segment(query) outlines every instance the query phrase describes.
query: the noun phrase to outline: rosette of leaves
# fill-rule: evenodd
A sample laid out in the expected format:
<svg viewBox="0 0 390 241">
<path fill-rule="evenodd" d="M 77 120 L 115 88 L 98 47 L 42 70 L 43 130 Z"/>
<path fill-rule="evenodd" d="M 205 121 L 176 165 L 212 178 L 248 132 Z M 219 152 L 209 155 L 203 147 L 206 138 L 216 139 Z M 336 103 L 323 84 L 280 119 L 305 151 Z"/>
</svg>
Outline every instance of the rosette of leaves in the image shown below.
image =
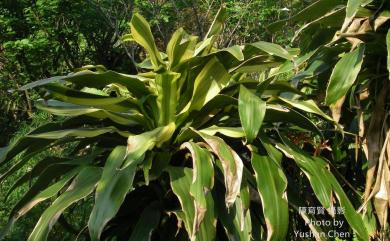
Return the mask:
<svg viewBox="0 0 390 241">
<path fill-rule="evenodd" d="M 221 49 L 215 48 L 214 43 L 223 26 L 224 10 L 220 9 L 204 40 L 200 40 L 180 29 L 173 34 L 165 53 L 158 51 L 148 24 L 142 16 L 135 13 L 130 24 L 131 33 L 123 37 L 123 41 L 134 41 L 145 49 L 148 57 L 139 65 L 144 71 L 132 76 L 107 70 L 102 66 L 89 66 L 68 75 L 50 78 L 29 84 L 23 88 L 40 86 L 48 92 L 43 99 L 35 103 L 38 108 L 60 117 L 58 121 L 41 126 L 1 152 L 1 181 L 16 172 L 36 154 L 46 150 L 66 151 L 67 155 L 49 156 L 39 162 L 30 170 L 21 176 L 9 192 L 28 182 L 32 183 L 30 189 L 15 205 L 4 233 L 19 219 L 35 206 L 45 201 L 49 204 L 29 236 L 30 241 L 46 240 L 54 224 L 59 220 L 63 225 L 72 214 L 70 207 L 74 205 L 84 206 L 89 215 L 85 228 L 80 227 L 79 235 L 91 240 L 224 240 L 285 240 L 293 223 L 288 215 L 296 215 L 299 204 L 293 196 L 294 189 L 287 191 L 287 187 L 302 179 L 304 173 L 318 201 L 331 213 L 335 199 L 345 208 L 345 217 L 352 228 L 364 241 L 368 237 L 362 219 L 356 212 L 337 180 L 328 169 L 326 160 L 302 150 L 298 143 L 293 144 L 291 136 L 312 135 L 322 139 L 322 133 L 314 122 L 333 121 L 301 92 L 286 82 L 280 82 L 271 69 L 286 61 L 294 66 L 297 62 L 295 49 L 287 50 L 276 44 L 261 42 Z M 313 217 L 301 213 L 303 221 Z M 309 226 L 315 232 L 319 232 L 319 227 Z"/>
<path fill-rule="evenodd" d="M 367 226 L 372 237 L 376 237 L 382 240 L 388 240 L 389 234 L 389 223 L 388 213 L 390 202 L 390 176 L 389 145 L 387 140 L 389 131 L 389 111 L 390 31 L 390 1 L 371 1 L 351 0 L 347 1 L 319 0 L 289 19 L 277 22 L 268 27 L 273 31 L 279 30 L 286 23 L 303 23 L 296 35 L 295 41 L 300 43 L 303 53 L 307 58 L 298 69 L 298 74 L 293 78 L 298 88 L 317 97 L 317 101 L 326 104 L 331 111 L 333 119 L 342 125 L 346 134 L 343 143 L 340 137 L 332 138 L 333 148 L 333 162 L 341 172 L 348 173 L 348 179 L 354 187 L 355 191 L 351 193 L 358 200 L 357 205 L 361 205 L 360 212 L 367 217 Z"/>
</svg>

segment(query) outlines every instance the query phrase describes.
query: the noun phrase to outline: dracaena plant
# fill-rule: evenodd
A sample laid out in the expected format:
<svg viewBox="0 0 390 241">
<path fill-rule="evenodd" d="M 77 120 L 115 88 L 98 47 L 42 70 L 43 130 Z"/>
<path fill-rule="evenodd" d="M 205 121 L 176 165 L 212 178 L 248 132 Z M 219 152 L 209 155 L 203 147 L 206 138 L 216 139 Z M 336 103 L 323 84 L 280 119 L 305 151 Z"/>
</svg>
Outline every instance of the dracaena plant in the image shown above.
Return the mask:
<svg viewBox="0 0 390 241">
<path fill-rule="evenodd" d="M 317 101 L 329 106 L 333 119 L 344 127 L 345 138 L 341 141 L 340 137 L 332 138 L 333 154 L 333 163 L 338 166 L 341 172 L 348 173 L 347 178 L 354 190 L 351 194 L 358 200 L 355 205 L 360 206 L 359 212 L 366 217 L 370 236 L 379 240 L 387 240 L 390 234 L 388 213 L 390 202 L 389 135 L 389 112 L 390 30 L 390 1 L 357 1 L 353 0 L 345 1 L 335 1 L 319 0 L 289 19 L 272 24 L 270 28 L 273 32 L 281 28 L 286 21 L 293 22 L 305 22 L 294 38 L 300 45 L 303 52 L 302 70 L 293 78 L 298 88 L 316 96 Z M 352 142 L 355 147 L 350 148 Z"/>
<path fill-rule="evenodd" d="M 84 207 L 90 214 L 85 228 L 80 229 L 80 234 L 91 240 L 210 240 L 284 240 L 288 237 L 294 237 L 291 229 L 296 223 L 292 217 L 302 214 L 302 221 L 315 217 L 297 211 L 299 206 L 310 204 L 323 206 L 331 213 L 335 201 L 345 208 L 345 217 L 353 231 L 365 241 L 368 237 L 362 218 L 357 214 L 338 181 L 328 169 L 328 162 L 314 153 L 304 151 L 297 137 L 301 136 L 323 140 L 323 133 L 315 124 L 324 123 L 335 124 L 315 103 L 283 79 L 280 68 L 293 69 L 297 64 L 297 49 L 285 49 L 276 44 L 261 42 L 218 49 L 214 43 L 223 26 L 224 12 L 221 8 L 204 39 L 189 35 L 182 29 L 175 31 L 164 54 L 157 48 L 148 23 L 139 14 L 134 14 L 130 24 L 131 33 L 123 37 L 123 41 L 131 41 L 142 46 L 148 56 L 138 67 L 143 70 L 134 76 L 106 70 L 103 66 L 89 66 L 68 75 L 50 78 L 29 84 L 24 89 L 39 86 L 46 90 L 45 98 L 36 102 L 36 107 L 59 117 L 58 121 L 41 126 L 2 151 L 1 158 L 2 173 L 1 180 L 16 172 L 34 156 L 48 149 L 52 154 L 37 163 L 17 180 L 10 193 L 27 182 L 31 183 L 29 190 L 15 205 L 4 233 L 20 218 L 35 206 L 46 200 L 49 204 L 29 236 L 30 241 L 46 240 L 54 224 L 61 219 L 63 224 L 71 213 L 69 207 L 76 204 Z M 300 200 L 294 187 L 296 182 L 307 182 L 307 190 L 315 195 L 317 199 Z M 310 225 L 312 231 L 318 233 L 321 227 Z"/>
</svg>

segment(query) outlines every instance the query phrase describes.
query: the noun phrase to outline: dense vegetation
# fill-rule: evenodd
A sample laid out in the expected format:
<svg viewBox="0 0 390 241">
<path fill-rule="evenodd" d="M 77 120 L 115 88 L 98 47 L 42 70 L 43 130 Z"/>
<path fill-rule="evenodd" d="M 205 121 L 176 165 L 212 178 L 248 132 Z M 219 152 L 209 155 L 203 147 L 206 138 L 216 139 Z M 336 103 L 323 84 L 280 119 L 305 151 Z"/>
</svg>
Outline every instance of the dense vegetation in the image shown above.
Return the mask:
<svg viewBox="0 0 390 241">
<path fill-rule="evenodd" d="M 60 0 L 31 2 L 22 0 L 0 2 L 2 28 L 0 63 L 1 89 L 3 144 L 11 143 L 0 151 L 0 193 L 7 201 L 0 205 L 1 238 L 11 240 L 203 240 L 387 240 L 389 236 L 390 174 L 389 111 L 390 31 L 390 5 L 387 1 L 319 0 L 312 3 L 278 1 L 210 1 L 70 1 Z M 300 232 L 310 232 L 317 237 L 302 237 Z M 328 234 L 348 234 L 343 237 L 333 237 Z"/>
</svg>

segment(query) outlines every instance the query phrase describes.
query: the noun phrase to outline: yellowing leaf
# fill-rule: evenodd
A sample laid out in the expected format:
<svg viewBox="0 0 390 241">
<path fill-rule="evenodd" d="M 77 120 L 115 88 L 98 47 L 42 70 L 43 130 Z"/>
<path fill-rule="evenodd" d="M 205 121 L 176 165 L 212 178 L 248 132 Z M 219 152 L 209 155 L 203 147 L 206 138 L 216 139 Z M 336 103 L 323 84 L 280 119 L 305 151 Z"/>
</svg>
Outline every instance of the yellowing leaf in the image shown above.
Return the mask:
<svg viewBox="0 0 390 241">
<path fill-rule="evenodd" d="M 243 163 L 241 159 L 237 153 L 220 138 L 215 136 L 211 136 L 201 132 L 195 132 L 200 135 L 211 148 L 213 152 L 217 155 L 222 164 L 222 170 L 223 168 L 225 186 L 226 190 L 225 199 L 225 203 L 227 207 L 231 207 L 234 203 L 240 191 L 241 184 L 243 172 Z"/>
<path fill-rule="evenodd" d="M 170 177 L 172 190 L 178 198 L 182 208 L 182 212 L 175 212 L 176 216 L 184 222 L 185 228 L 189 235 L 191 241 L 214 241 L 216 234 L 216 214 L 213 208 L 209 208 L 205 213 L 202 221 L 199 226 L 198 230 L 195 232 L 193 231 L 195 216 L 195 210 L 194 199 L 190 193 L 191 184 L 193 179 L 193 175 L 192 170 L 188 168 L 175 167 L 171 167 L 167 170 Z M 206 195 L 206 205 L 209 207 L 214 207 L 214 202 L 213 197 L 210 195 Z"/>
<path fill-rule="evenodd" d="M 201 224 L 208 209 L 213 208 L 207 206 L 207 196 L 211 195 L 211 190 L 214 184 L 214 175 L 213 158 L 210 152 L 206 149 L 201 148 L 196 144 L 192 142 L 187 142 L 181 146 L 190 150 L 192 156 L 193 164 L 193 178 L 192 182 L 190 186 L 190 193 L 194 199 L 195 212 L 192 230 L 194 235 L 198 231 Z"/>
</svg>

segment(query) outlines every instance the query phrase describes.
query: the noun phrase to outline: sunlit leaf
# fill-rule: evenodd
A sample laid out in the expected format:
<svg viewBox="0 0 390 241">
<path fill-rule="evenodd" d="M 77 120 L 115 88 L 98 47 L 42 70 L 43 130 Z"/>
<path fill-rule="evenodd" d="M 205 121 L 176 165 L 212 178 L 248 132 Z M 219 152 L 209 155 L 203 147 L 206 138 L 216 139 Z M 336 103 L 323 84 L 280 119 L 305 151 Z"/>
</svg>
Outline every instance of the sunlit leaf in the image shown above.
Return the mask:
<svg viewBox="0 0 390 241">
<path fill-rule="evenodd" d="M 142 16 L 137 13 L 134 13 L 130 23 L 132 38 L 139 44 L 148 52 L 149 56 L 150 57 L 155 69 L 158 69 L 161 64 L 162 64 L 162 60 L 159 52 L 155 44 L 154 38 L 151 32 L 150 27 L 147 21 Z"/>
<path fill-rule="evenodd" d="M 241 86 L 240 89 L 238 105 L 239 113 L 242 126 L 246 136 L 248 142 L 251 143 L 256 137 L 259 131 L 263 121 L 265 115 L 266 109 L 266 102 L 251 92 L 243 86 Z"/>
<path fill-rule="evenodd" d="M 333 70 L 327 87 L 325 103 L 329 105 L 333 104 L 343 96 L 347 93 L 350 88 L 354 83 L 360 71 L 362 64 L 363 60 L 363 56 L 365 48 L 364 45 L 361 45 L 351 52 L 346 54 L 338 61 Z"/>
</svg>

